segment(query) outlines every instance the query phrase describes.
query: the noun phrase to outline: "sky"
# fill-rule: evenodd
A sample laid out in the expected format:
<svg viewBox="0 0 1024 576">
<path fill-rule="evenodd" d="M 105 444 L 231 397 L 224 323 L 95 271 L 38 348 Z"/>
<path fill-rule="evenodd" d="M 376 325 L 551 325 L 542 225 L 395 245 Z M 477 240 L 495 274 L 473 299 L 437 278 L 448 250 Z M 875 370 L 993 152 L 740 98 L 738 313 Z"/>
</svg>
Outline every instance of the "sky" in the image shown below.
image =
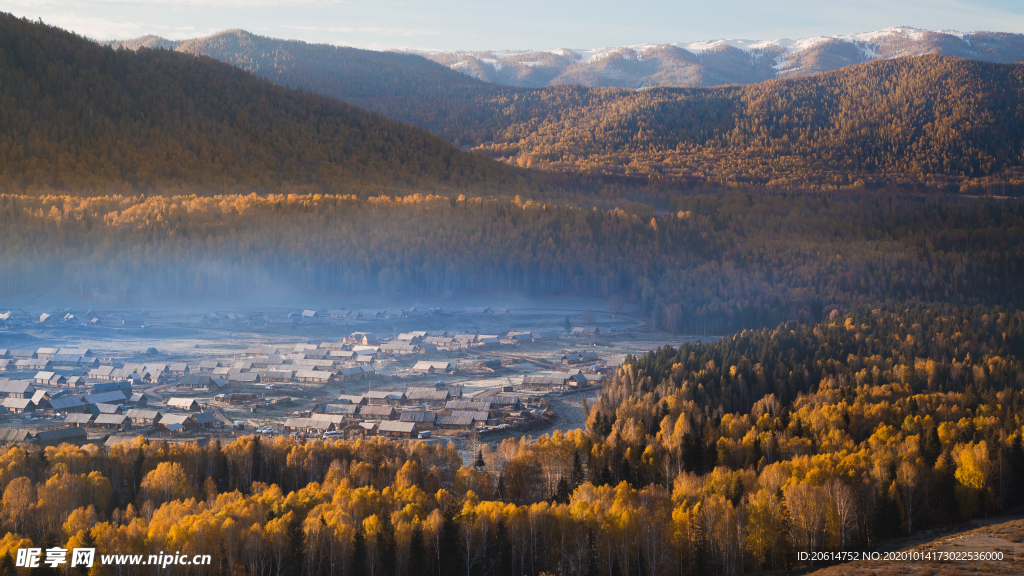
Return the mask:
<svg viewBox="0 0 1024 576">
<path fill-rule="evenodd" d="M 453 50 L 544 50 L 562 48 L 593 48 L 641 44 L 687 42 L 724 38 L 764 40 L 846 34 L 900 25 L 936 30 L 1024 32 L 1024 0 L 858 0 L 854 2 L 818 2 L 807 0 L 661 0 L 657 1 L 555 0 L 520 0 L 500 2 L 452 0 L 417 1 L 365 0 L 0 0 L 0 10 L 65 28 L 96 40 L 125 39 L 151 34 L 174 40 L 206 36 L 223 30 L 239 28 L 265 36 L 372 49 Z"/>
</svg>

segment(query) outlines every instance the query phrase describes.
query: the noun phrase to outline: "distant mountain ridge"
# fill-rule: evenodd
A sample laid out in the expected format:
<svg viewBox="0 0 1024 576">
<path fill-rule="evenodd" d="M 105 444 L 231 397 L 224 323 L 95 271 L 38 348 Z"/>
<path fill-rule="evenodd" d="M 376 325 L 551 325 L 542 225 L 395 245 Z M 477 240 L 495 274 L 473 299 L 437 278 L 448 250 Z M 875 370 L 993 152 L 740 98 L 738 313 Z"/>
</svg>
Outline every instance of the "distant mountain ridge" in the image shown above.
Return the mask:
<svg viewBox="0 0 1024 576">
<path fill-rule="evenodd" d="M 829 71 L 856 64 L 899 57 L 935 54 L 996 63 L 1024 62 L 1024 35 L 1011 33 L 932 31 L 908 27 L 895 27 L 872 32 L 791 40 L 743 40 L 723 39 L 686 43 L 641 45 L 580 50 L 568 49 L 522 52 L 419 52 L 424 56 L 470 76 L 493 83 L 527 87 L 540 87 L 569 84 L 597 87 L 637 88 L 659 86 L 713 86 L 727 84 L 746 84 Z"/>
<path fill-rule="evenodd" d="M 207 37 L 182 41 L 172 41 L 154 36 L 102 43 L 116 49 L 156 48 L 212 58 L 232 65 L 280 85 L 307 90 L 378 112 L 394 119 L 419 125 L 457 144 L 476 143 L 490 139 L 482 131 L 479 137 L 468 139 L 465 131 L 450 128 L 458 119 L 473 115 L 478 98 L 504 90 L 515 90 L 475 79 L 415 54 L 366 50 L 270 38 L 235 29 L 224 31 Z"/>
</svg>

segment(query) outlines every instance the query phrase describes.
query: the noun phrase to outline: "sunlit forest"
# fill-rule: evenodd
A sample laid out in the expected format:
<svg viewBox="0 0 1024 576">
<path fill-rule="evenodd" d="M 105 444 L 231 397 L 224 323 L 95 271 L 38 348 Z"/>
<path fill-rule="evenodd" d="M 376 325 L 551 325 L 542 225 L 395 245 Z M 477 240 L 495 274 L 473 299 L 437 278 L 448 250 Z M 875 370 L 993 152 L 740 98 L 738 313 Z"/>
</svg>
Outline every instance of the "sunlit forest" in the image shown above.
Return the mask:
<svg viewBox="0 0 1024 576">
<path fill-rule="evenodd" d="M 879 193 L 839 199 L 825 196 L 718 192 L 677 198 L 669 213 L 545 204 L 532 201 L 413 195 L 399 198 L 314 195 L 130 197 L 0 196 L 0 295 L 48 289 L 76 297 L 111 296 L 127 301 L 137 297 L 184 298 L 199 295 L 273 294 L 283 286 L 334 295 L 443 296 L 479 294 L 580 295 L 619 299 L 667 331 L 716 333 L 778 324 L 786 320 L 815 321 L 829 308 L 892 302 L 937 302 L 1010 306 L 1021 302 L 1020 262 L 1024 261 L 1024 214 L 1019 204 L 994 200 L 949 201 Z"/>
<path fill-rule="evenodd" d="M 171 445 L 141 438 L 112 447 L 7 448 L 0 456 L 3 528 L 0 556 L 27 545 L 96 546 L 99 553 L 148 554 L 164 549 L 213 556 L 212 565 L 189 567 L 196 574 L 512 575 L 535 574 L 732 574 L 795 566 L 795 551 L 849 550 L 917 530 L 991 514 L 1019 505 L 1024 497 L 1024 370 L 1024 314 L 993 308 L 915 307 L 898 312 L 862 308 L 815 323 L 744 332 L 711 344 L 693 344 L 628 359 L 589 414 L 587 429 L 483 447 L 468 466 L 452 445 L 371 440 L 322 442 L 279 437 L 267 442 L 251 436 L 226 443 Z"/>
<path fill-rule="evenodd" d="M 953 192 L 1021 193 L 1024 174 L 1021 170 L 1024 150 L 1024 116 L 1018 102 L 1024 79 L 1024 66 L 981 63 L 939 56 L 925 56 L 873 62 L 805 78 L 719 88 L 654 88 L 637 91 L 567 87 L 496 97 L 488 102 L 507 122 L 475 149 L 518 165 L 564 170 L 677 179 L 692 183 L 755 184 L 783 187 L 833 189 L 882 186 L 887 184 L 924 185 Z"/>
</svg>

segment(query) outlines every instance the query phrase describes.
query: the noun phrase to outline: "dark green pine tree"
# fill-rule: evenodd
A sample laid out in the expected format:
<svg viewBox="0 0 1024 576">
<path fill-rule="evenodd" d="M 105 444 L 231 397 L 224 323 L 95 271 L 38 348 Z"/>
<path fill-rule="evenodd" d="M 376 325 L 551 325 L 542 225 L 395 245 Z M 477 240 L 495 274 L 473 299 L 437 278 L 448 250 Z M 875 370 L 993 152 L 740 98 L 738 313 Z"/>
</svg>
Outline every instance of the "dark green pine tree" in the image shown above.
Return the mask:
<svg viewBox="0 0 1024 576">
<path fill-rule="evenodd" d="M 409 576 L 428 576 L 435 572 L 431 569 L 434 564 L 434 560 L 428 552 L 421 527 L 417 524 L 413 529 L 410 541 L 410 564 L 408 570 Z"/>
<path fill-rule="evenodd" d="M 0 561 L 0 576 L 16 576 L 16 568 L 10 552 L 8 551 Z"/>
<path fill-rule="evenodd" d="M 245 487 L 245 492 L 250 493 L 252 483 L 258 481 L 265 481 L 266 476 L 263 463 L 260 439 L 259 435 L 254 435 L 252 440 L 250 457 L 252 464 L 252 473 L 248 483 Z"/>
<path fill-rule="evenodd" d="M 376 536 L 376 542 L 380 569 L 379 573 L 383 575 L 395 574 L 396 570 L 395 555 L 396 544 L 394 528 L 388 515 L 384 514 L 381 518 L 382 522 L 382 527 Z"/>
<path fill-rule="evenodd" d="M 901 528 L 900 507 L 889 495 L 888 490 L 884 489 L 879 489 L 872 524 L 873 532 L 872 545 L 876 545 L 883 540 L 899 536 Z"/>
<path fill-rule="evenodd" d="M 367 553 L 365 541 L 365 536 L 361 525 L 356 531 L 353 541 L 353 547 L 351 565 L 351 573 L 355 575 L 368 575 Z"/>
<path fill-rule="evenodd" d="M 215 461 L 213 477 L 219 493 L 228 491 L 231 484 L 230 466 L 226 455 L 219 439 L 214 442 L 213 448 Z"/>
<path fill-rule="evenodd" d="M 288 528 L 289 532 L 289 547 L 285 559 L 285 566 L 281 573 L 287 576 L 301 576 L 305 574 L 304 568 L 305 560 L 305 541 L 301 518 L 297 514 L 294 519 L 290 524 Z"/>
<path fill-rule="evenodd" d="M 552 499 L 554 503 L 561 504 L 568 504 L 572 494 L 569 484 L 564 477 L 560 477 L 556 489 L 555 493 Z"/>
<path fill-rule="evenodd" d="M 573 452 L 573 464 L 569 483 L 570 487 L 573 491 L 585 481 L 585 476 L 578 450 Z"/>
<path fill-rule="evenodd" d="M 60 576 L 61 572 L 68 564 L 61 565 L 57 568 L 50 567 L 50 565 L 45 563 L 46 557 L 46 550 L 52 548 L 59 546 L 59 539 L 57 534 L 53 533 L 47 533 L 43 539 L 41 546 L 42 550 L 42 554 L 39 560 L 39 566 L 29 570 L 30 576 Z M 66 562 L 70 562 L 70 556 L 64 558 Z"/>
<path fill-rule="evenodd" d="M 453 503 L 447 506 L 443 513 L 443 519 L 438 549 L 438 576 L 443 576 L 460 572 L 460 559 L 461 553 L 458 542 L 458 525 L 455 519 L 460 512 L 459 507 Z"/>
</svg>

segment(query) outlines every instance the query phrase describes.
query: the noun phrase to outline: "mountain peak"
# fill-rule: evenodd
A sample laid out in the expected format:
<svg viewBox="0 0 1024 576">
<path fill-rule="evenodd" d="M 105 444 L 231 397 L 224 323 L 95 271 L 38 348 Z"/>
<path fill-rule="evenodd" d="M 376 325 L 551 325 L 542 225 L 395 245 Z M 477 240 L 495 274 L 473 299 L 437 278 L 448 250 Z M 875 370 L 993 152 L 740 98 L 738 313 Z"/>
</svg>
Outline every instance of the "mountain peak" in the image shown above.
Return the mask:
<svg viewBox="0 0 1024 576">
<path fill-rule="evenodd" d="M 635 88 L 653 86 L 706 86 L 720 84 L 758 82 L 774 78 L 806 75 L 873 60 L 934 53 L 981 61 L 1004 62 L 1024 62 L 1024 34 L 977 32 L 966 33 L 953 30 L 930 30 L 908 26 L 896 26 L 878 30 L 840 35 L 825 35 L 795 39 L 783 38 L 762 40 L 723 38 L 686 42 L 523 52 L 515 51 L 417 52 L 424 56 L 466 74 L 494 83 L 534 87 L 563 84 Z"/>
</svg>

